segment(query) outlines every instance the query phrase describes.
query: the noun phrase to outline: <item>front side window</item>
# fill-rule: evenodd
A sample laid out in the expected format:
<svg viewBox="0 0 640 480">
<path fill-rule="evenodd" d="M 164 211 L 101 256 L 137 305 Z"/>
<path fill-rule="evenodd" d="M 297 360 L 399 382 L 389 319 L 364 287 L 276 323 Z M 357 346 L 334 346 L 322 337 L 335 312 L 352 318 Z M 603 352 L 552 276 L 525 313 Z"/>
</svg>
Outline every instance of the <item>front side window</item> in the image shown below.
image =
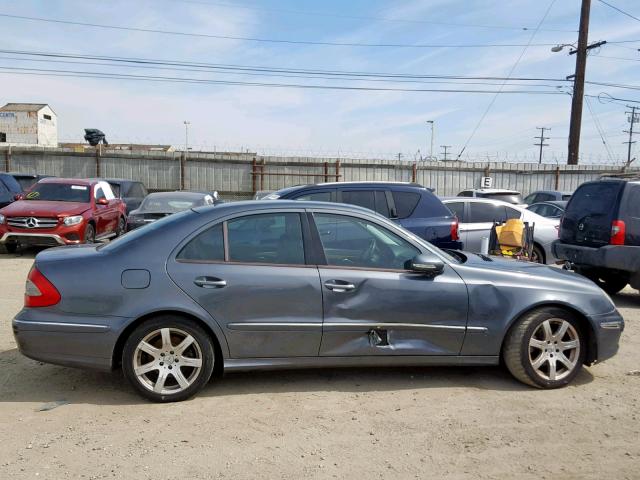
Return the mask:
<svg viewBox="0 0 640 480">
<path fill-rule="evenodd" d="M 241 217 L 228 221 L 228 240 L 229 260 L 233 262 L 277 264 L 288 264 L 301 265 L 305 264 L 305 260 L 301 221 L 299 213 L 270 213 Z"/>
<path fill-rule="evenodd" d="M 207 261 L 224 261 L 224 251 L 223 232 L 222 223 L 210 228 L 199 234 L 186 245 L 180 252 L 177 257 L 180 260 Z"/>
<path fill-rule="evenodd" d="M 327 214 L 314 214 L 314 218 L 328 265 L 348 268 L 353 267 L 377 269 L 383 269 L 402 270 L 408 268 L 408 262 L 421 253 L 419 249 L 385 228 L 366 220 L 341 215 Z"/>
</svg>

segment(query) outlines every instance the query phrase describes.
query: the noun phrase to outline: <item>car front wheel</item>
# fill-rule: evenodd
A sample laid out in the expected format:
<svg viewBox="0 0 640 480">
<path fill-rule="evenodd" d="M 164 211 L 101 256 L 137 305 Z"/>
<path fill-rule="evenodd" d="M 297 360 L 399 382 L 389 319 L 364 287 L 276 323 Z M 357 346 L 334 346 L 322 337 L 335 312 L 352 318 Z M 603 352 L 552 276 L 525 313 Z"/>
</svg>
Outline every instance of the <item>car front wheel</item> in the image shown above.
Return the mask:
<svg viewBox="0 0 640 480">
<path fill-rule="evenodd" d="M 580 371 L 585 357 L 585 343 L 578 323 L 568 312 L 557 308 L 543 308 L 527 314 L 516 323 L 510 330 L 505 341 L 503 356 L 505 364 L 514 377 L 525 384 L 539 388 L 555 388 L 562 387 L 570 383 Z"/>
<path fill-rule="evenodd" d="M 213 371 L 215 358 L 213 346 L 210 338 L 204 330 L 194 322 L 180 317 L 172 316 L 161 316 L 146 322 L 134 330 L 126 342 L 123 351 L 122 363 L 124 374 L 136 390 L 145 397 L 156 402 L 169 402 L 186 400 L 203 388 L 209 380 Z"/>
</svg>

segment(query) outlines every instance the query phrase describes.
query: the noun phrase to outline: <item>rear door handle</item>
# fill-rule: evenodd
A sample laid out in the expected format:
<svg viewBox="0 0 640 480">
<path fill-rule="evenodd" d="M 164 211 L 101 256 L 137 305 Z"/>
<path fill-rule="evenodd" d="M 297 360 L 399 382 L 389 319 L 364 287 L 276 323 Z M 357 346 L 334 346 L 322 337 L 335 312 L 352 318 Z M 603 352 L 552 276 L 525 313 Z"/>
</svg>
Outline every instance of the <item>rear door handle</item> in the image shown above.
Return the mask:
<svg viewBox="0 0 640 480">
<path fill-rule="evenodd" d="M 222 288 L 227 285 L 227 281 L 214 277 L 208 277 L 204 276 L 202 277 L 198 277 L 193 281 L 196 285 L 202 288 Z"/>
<path fill-rule="evenodd" d="M 337 293 L 342 293 L 353 290 L 356 288 L 354 284 L 338 280 L 330 280 L 324 283 L 324 285 L 326 288 Z"/>
</svg>

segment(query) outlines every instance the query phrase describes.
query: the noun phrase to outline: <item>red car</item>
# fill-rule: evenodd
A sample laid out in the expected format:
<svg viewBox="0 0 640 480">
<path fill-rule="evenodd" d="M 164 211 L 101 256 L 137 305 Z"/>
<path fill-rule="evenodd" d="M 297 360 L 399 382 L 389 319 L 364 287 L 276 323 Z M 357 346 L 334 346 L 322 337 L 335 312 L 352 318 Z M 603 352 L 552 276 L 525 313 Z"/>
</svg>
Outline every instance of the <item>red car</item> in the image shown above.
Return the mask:
<svg viewBox="0 0 640 480">
<path fill-rule="evenodd" d="M 0 210 L 0 241 L 9 253 L 15 252 L 19 244 L 28 245 L 51 246 L 90 243 L 124 233 L 126 225 L 126 207 L 123 201 L 115 197 L 109 184 L 105 181 L 51 178 L 46 178 L 33 185 L 20 199 Z"/>
</svg>

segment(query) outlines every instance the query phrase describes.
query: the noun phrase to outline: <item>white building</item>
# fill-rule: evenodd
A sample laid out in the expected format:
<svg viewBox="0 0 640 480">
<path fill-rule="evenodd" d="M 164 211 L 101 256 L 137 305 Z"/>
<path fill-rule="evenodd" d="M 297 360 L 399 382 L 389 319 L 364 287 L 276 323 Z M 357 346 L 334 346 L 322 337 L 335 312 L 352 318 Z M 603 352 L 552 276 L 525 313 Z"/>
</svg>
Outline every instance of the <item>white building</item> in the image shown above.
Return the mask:
<svg viewBox="0 0 640 480">
<path fill-rule="evenodd" d="M 55 112 L 46 104 L 18 103 L 8 103 L 0 108 L 0 145 L 29 146 L 58 147 L 57 118 Z"/>
</svg>

